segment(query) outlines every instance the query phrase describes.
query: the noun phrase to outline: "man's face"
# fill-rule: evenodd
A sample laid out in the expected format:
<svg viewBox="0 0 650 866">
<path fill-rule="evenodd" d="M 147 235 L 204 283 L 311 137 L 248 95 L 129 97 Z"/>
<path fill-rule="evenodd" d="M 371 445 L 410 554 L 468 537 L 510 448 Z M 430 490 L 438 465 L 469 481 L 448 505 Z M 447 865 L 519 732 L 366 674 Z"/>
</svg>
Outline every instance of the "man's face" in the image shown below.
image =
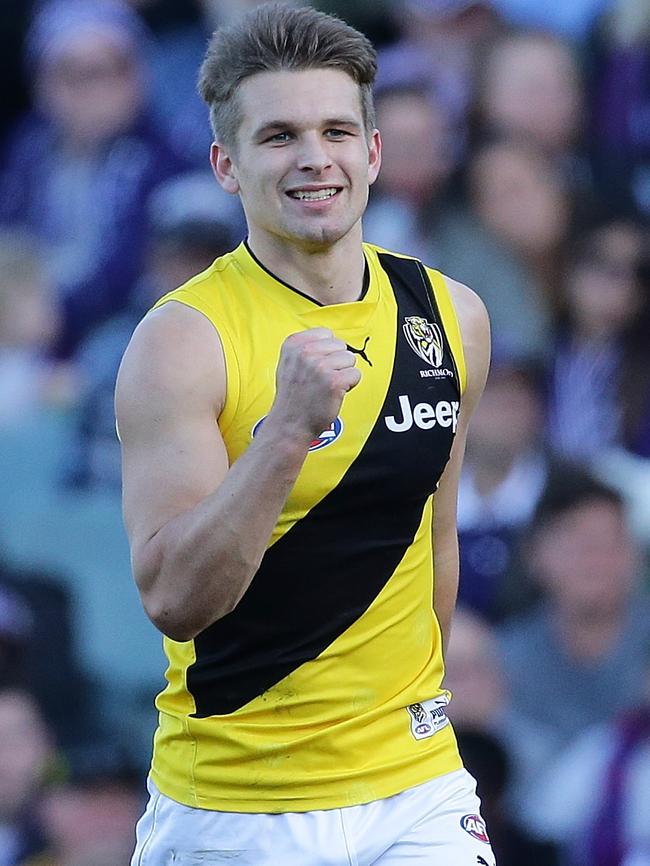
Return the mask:
<svg viewBox="0 0 650 866">
<path fill-rule="evenodd" d="M 562 150 L 572 146 L 580 131 L 582 108 L 582 95 L 577 66 L 569 49 L 559 41 L 555 42 L 544 37 L 532 36 L 508 41 L 493 53 L 485 70 L 485 96 L 483 109 L 489 125 L 509 136 L 530 138 L 551 151 Z"/>
<path fill-rule="evenodd" d="M 421 94 L 395 92 L 384 96 L 377 106 L 377 121 L 381 130 L 383 146 L 383 167 L 379 183 L 386 194 L 411 202 L 416 206 L 428 203 L 444 184 L 453 170 L 453 144 L 449 118 L 443 107 Z"/>
<path fill-rule="evenodd" d="M 327 249 L 358 227 L 367 203 L 369 185 L 376 179 L 380 163 L 380 140 L 376 130 L 368 142 L 364 128 L 358 85 L 345 73 L 331 68 L 295 71 L 262 72 L 246 79 L 237 92 L 242 120 L 238 133 L 236 152 L 214 147 L 212 157 L 216 175 L 225 190 L 240 195 L 252 240 L 262 238 L 275 244 L 296 246 L 312 252 Z"/>
<path fill-rule="evenodd" d="M 133 58 L 107 34 L 83 32 L 66 44 L 65 52 L 44 66 L 36 78 L 37 97 L 42 109 L 57 125 L 68 139 L 85 144 L 99 143 L 127 129 L 134 120 L 140 108 L 143 97 L 142 82 Z"/>
<path fill-rule="evenodd" d="M 469 463 L 497 466 L 509 465 L 516 458 L 537 447 L 539 438 L 539 432 L 543 427 L 541 399 L 530 381 L 514 367 L 505 364 L 501 367 L 495 363 L 473 418 L 467 445 Z"/>
<path fill-rule="evenodd" d="M 618 506 L 605 500 L 594 499 L 575 506 L 549 522 L 547 526 L 538 531 L 531 554 L 531 560 L 543 585 L 561 608 L 573 615 L 607 611 L 619 611 L 626 602 L 633 586 L 636 562 L 635 549 L 623 514 Z"/>
<path fill-rule="evenodd" d="M 12 821 L 20 814 L 41 781 L 47 760 L 50 756 L 50 747 L 45 727 L 31 698 L 19 691 L 7 690 L 0 695 L 0 824 L 4 821 Z"/>
</svg>

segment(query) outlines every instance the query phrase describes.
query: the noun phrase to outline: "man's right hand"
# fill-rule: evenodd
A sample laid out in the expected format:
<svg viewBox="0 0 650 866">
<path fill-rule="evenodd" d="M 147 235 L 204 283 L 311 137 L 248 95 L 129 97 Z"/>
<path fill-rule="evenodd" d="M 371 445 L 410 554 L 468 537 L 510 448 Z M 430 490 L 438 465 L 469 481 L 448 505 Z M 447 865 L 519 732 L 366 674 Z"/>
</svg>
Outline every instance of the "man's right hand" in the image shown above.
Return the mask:
<svg viewBox="0 0 650 866">
<path fill-rule="evenodd" d="M 318 437 L 332 422 L 338 414 L 345 394 L 361 381 L 361 373 L 356 366 L 356 356 L 347 348 L 346 343 L 336 337 L 329 329 L 317 327 L 290 335 L 282 344 L 276 376 L 276 396 L 270 416 L 281 418 L 297 429 L 300 436 L 303 431 L 307 441 Z"/>
</svg>

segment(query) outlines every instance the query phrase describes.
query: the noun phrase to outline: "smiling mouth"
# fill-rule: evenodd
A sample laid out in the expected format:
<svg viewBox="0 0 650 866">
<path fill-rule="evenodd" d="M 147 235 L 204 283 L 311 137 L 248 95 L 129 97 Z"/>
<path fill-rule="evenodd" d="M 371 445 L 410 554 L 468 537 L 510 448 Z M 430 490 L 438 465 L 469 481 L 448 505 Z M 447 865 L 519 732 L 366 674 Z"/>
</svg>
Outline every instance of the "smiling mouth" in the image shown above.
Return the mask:
<svg viewBox="0 0 650 866">
<path fill-rule="evenodd" d="M 315 190 L 294 190 L 287 193 L 288 196 L 294 199 L 305 201 L 324 201 L 333 197 L 340 191 L 340 188 L 334 187 Z"/>
</svg>

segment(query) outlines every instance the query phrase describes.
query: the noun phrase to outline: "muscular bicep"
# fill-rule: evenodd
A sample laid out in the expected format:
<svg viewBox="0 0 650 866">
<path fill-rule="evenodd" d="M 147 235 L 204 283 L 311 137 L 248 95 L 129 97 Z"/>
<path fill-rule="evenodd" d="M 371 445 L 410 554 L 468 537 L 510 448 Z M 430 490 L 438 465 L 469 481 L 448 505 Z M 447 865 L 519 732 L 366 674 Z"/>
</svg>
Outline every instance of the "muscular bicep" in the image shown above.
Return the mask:
<svg viewBox="0 0 650 866">
<path fill-rule="evenodd" d="M 216 422 L 225 393 L 225 367 L 218 337 L 211 324 L 197 311 L 173 303 L 155 312 L 139 326 L 123 359 L 116 388 L 116 413 L 122 448 L 123 500 L 124 519 L 130 542 L 136 579 L 148 569 L 141 567 L 148 543 L 170 520 L 196 507 L 219 486 L 228 469 L 228 456 Z"/>
<path fill-rule="evenodd" d="M 201 413 L 179 401 L 175 410 L 161 410 L 153 417 L 144 410 L 138 412 L 139 418 L 132 419 L 141 426 L 139 430 L 132 429 L 124 437 L 122 450 L 124 519 L 134 553 L 171 519 L 195 507 L 218 487 L 228 469 L 227 453 L 214 418 L 205 413 Z"/>
</svg>

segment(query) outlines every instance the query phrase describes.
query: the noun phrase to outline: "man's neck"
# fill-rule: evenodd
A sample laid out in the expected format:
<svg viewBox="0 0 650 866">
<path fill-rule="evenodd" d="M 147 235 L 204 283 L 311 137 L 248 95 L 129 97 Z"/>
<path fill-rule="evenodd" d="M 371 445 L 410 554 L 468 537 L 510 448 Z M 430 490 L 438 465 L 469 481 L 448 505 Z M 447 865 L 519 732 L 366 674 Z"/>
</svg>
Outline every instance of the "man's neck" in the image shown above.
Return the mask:
<svg viewBox="0 0 650 866">
<path fill-rule="evenodd" d="M 362 294 L 365 266 L 365 259 L 361 243 L 360 227 L 328 248 L 310 250 L 263 233 L 251 231 L 248 240 L 249 247 L 254 255 L 273 275 L 324 305 L 352 302 L 358 300 Z"/>
</svg>

